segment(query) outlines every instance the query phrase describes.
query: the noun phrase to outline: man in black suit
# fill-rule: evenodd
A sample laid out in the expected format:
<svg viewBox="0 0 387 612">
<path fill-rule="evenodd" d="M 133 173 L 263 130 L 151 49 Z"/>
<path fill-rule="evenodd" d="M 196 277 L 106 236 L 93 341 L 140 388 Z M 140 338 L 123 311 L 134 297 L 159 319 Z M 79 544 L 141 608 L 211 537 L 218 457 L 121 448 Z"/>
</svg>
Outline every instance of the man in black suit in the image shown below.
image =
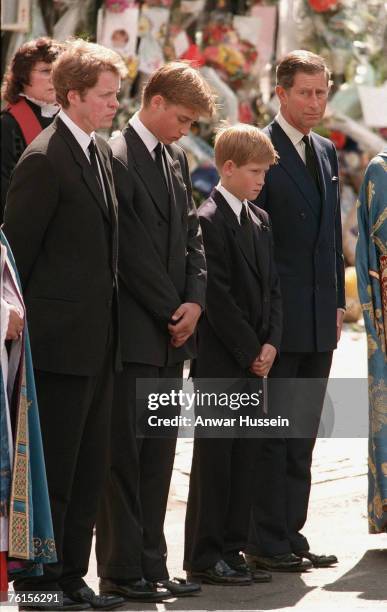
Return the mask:
<svg viewBox="0 0 387 612">
<path fill-rule="evenodd" d="M 209 87 L 197 71 L 186 64 L 177 62 L 166 65 L 153 74 L 144 89 L 141 110 L 131 118 L 122 135 L 111 141 L 114 157 L 114 176 L 119 204 L 119 257 L 121 341 L 123 371 L 116 377 L 110 472 L 97 522 L 97 559 L 102 591 L 110 593 L 120 593 L 130 600 L 157 601 L 166 596 L 186 595 L 199 591 L 198 586 L 169 579 L 166 563 L 167 550 L 163 529 L 176 443 L 176 433 L 170 438 L 136 438 L 136 379 L 152 378 L 159 380 L 158 389 L 166 392 L 170 385 L 167 379 L 182 379 L 184 360 L 195 356 L 193 333 L 205 302 L 206 270 L 200 227 L 192 197 L 187 159 L 182 149 L 173 143 L 188 132 L 192 123 L 201 115 L 211 115 L 214 109 L 213 96 Z"/>
<path fill-rule="evenodd" d="M 272 412 L 286 407 L 295 384 L 298 390 L 294 402 L 295 415 L 305 412 L 310 420 L 309 438 L 267 439 L 260 445 L 248 546 L 248 561 L 252 566 L 275 571 L 299 571 L 311 566 L 326 567 L 338 561 L 334 555 L 316 555 L 310 552 L 308 540 L 300 533 L 306 520 L 310 490 L 312 454 L 334 350 L 340 336 L 345 305 L 343 264 L 337 156 L 332 142 L 310 131 L 323 118 L 329 91 L 329 70 L 321 57 L 306 51 L 295 51 L 284 58 L 278 66 L 276 92 L 280 102 L 280 111 L 273 122 L 265 129 L 279 155 L 279 164 L 269 169 L 264 187 L 257 201 L 270 215 L 274 234 L 275 258 L 280 278 L 284 320 L 280 358 L 272 368 L 269 401 Z M 316 379 L 307 385 L 307 379 Z"/>
<path fill-rule="evenodd" d="M 208 270 L 206 308 L 198 327 L 198 354 L 193 366 L 194 377 L 198 379 L 238 379 L 237 385 L 233 384 L 233 392 L 251 394 L 249 380 L 267 375 L 279 349 L 281 334 L 281 304 L 278 275 L 274 266 L 272 236 L 268 214 L 247 200 L 256 198 L 264 183 L 265 173 L 278 157 L 269 139 L 256 126 L 236 125 L 219 131 L 215 141 L 215 158 L 221 181 L 208 200 L 198 210 L 202 229 Z M 194 445 L 186 521 L 184 567 L 191 576 L 209 584 L 230 585 L 244 585 L 253 579 L 257 582 L 268 582 L 271 577 L 267 572 L 250 573 L 241 554 L 247 541 L 252 471 L 258 440 L 245 438 L 242 426 L 230 437 L 225 430 L 213 433 L 197 430 Z M 211 393 L 216 389 L 211 381 L 196 380 L 198 389 Z M 241 408 L 233 414 L 228 407 L 225 415 L 239 418 Z M 243 411 L 253 417 L 254 409 L 251 405 Z M 213 412 L 212 407 L 203 412 L 209 417 Z M 214 434 L 219 434 L 220 439 L 211 439 Z"/>
<path fill-rule="evenodd" d="M 102 138 L 95 135 L 94 130 L 109 127 L 118 107 L 117 94 L 125 69 L 119 56 L 108 49 L 82 41 L 73 41 L 53 66 L 53 83 L 62 109 L 52 125 L 44 130 L 24 152 L 13 174 L 6 207 L 4 230 L 12 246 L 22 281 L 29 324 L 57 556 L 57 563 L 47 566 L 42 577 L 15 580 L 16 591 L 63 591 L 65 603 L 52 607 L 59 609 L 111 608 L 123 601 L 119 598 L 97 597 L 83 580 L 87 570 L 98 503 L 106 468 L 106 456 L 113 389 L 114 363 L 117 359 L 117 247 L 116 198 L 113 184 L 111 150 Z"/>
</svg>

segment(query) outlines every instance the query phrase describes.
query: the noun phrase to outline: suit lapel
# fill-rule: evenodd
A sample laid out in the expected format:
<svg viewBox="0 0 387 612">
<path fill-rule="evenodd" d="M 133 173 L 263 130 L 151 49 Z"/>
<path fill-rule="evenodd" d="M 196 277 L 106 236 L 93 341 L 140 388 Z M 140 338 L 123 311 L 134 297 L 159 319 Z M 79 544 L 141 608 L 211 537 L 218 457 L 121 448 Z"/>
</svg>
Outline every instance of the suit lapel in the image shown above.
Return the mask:
<svg viewBox="0 0 387 612">
<path fill-rule="evenodd" d="M 169 195 L 164 181 L 151 155 L 142 140 L 129 123 L 123 132 L 127 145 L 131 150 L 135 168 L 154 203 L 165 220 L 169 221 Z"/>
<path fill-rule="evenodd" d="M 245 237 L 241 229 L 241 227 L 235 214 L 223 196 L 218 190 L 214 189 L 211 195 L 217 206 L 221 211 L 227 223 L 231 229 L 236 239 L 236 241 L 242 253 L 250 267 L 259 279 L 260 275 L 255 254 L 251 252 L 246 243 Z"/>
<path fill-rule="evenodd" d="M 186 187 L 181 172 L 180 164 L 178 160 L 174 161 L 167 148 L 168 147 L 164 147 L 166 163 L 166 167 L 170 192 L 170 225 L 169 248 L 170 253 L 174 252 L 176 242 L 180 242 L 183 236 L 182 231 L 182 213 L 181 206 L 187 206 L 187 200 Z"/>
<path fill-rule="evenodd" d="M 60 133 L 67 143 L 71 150 L 76 163 L 81 167 L 84 180 L 86 184 L 107 220 L 109 220 L 109 213 L 102 193 L 90 164 L 83 150 L 71 132 L 58 116 L 55 120 L 56 126 Z"/>
<path fill-rule="evenodd" d="M 117 212 L 116 207 L 116 203 L 113 196 L 113 181 L 112 176 L 110 170 L 108 176 L 108 169 L 110 165 L 109 161 L 99 147 L 97 145 L 96 151 L 103 178 L 106 194 L 108 210 L 109 210 L 109 217 L 115 219 Z"/>
<path fill-rule="evenodd" d="M 269 269 L 268 252 L 268 243 L 265 234 L 267 233 L 267 229 L 262 222 L 256 215 L 252 207 L 249 202 L 249 210 L 250 216 L 253 222 L 254 243 L 255 247 L 256 259 L 257 267 L 261 278 L 265 278 Z"/>
<path fill-rule="evenodd" d="M 280 156 L 279 163 L 289 176 L 303 196 L 315 216 L 319 217 L 320 213 L 320 205 L 321 197 L 317 187 L 306 166 L 297 152 L 293 144 L 277 122 L 274 121 L 269 127 L 269 130 L 273 144 Z"/>
<path fill-rule="evenodd" d="M 320 236 L 327 220 L 327 205 L 328 201 L 327 194 L 327 186 L 331 181 L 331 168 L 324 149 L 314 134 L 311 134 L 311 138 L 314 147 L 316 160 L 317 160 L 318 168 L 320 178 L 321 194 L 321 216 L 319 230 L 319 234 Z"/>
</svg>

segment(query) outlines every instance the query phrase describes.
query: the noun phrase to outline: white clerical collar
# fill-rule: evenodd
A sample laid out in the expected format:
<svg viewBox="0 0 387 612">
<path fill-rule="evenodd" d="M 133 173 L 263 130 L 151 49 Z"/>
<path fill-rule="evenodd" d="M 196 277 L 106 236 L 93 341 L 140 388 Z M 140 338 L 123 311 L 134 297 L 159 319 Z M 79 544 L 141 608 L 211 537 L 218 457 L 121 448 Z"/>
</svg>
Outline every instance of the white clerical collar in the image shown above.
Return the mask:
<svg viewBox="0 0 387 612">
<path fill-rule="evenodd" d="M 304 134 L 288 123 L 281 113 L 279 111 L 275 118 L 275 120 L 280 126 L 286 134 L 291 141 L 294 146 L 298 145 L 304 136 Z"/>
<path fill-rule="evenodd" d="M 139 116 L 139 112 L 136 112 L 129 121 L 129 123 L 136 132 L 143 142 L 150 153 L 152 154 L 159 141 L 153 133 L 144 125 Z"/>
<path fill-rule="evenodd" d="M 89 135 L 83 130 L 67 115 L 63 109 L 61 109 L 58 116 L 65 124 L 71 132 L 85 153 L 88 158 L 88 147 L 90 143 L 91 139 L 95 140 L 95 132 L 93 132 Z"/>
<path fill-rule="evenodd" d="M 239 224 L 240 222 L 240 217 L 242 206 L 248 207 L 247 200 L 242 201 L 240 200 L 230 192 L 219 182 L 216 188 L 219 193 L 221 193 L 237 217 Z"/>
<path fill-rule="evenodd" d="M 40 107 L 42 117 L 50 118 L 56 115 L 60 109 L 60 107 L 58 104 L 42 102 L 23 93 L 21 93 L 18 95 L 24 97 L 30 101 L 34 104 Z"/>
</svg>

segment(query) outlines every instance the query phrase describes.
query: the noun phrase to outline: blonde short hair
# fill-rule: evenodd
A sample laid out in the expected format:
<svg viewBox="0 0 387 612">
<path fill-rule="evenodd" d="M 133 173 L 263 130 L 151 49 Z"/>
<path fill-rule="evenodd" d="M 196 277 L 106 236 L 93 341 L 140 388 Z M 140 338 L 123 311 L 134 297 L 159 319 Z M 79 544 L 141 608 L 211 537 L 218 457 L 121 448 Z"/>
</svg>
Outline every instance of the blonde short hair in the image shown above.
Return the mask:
<svg viewBox="0 0 387 612">
<path fill-rule="evenodd" d="M 149 106 L 152 98 L 157 95 L 161 95 L 169 104 L 181 105 L 194 110 L 205 116 L 212 116 L 216 111 L 215 96 L 209 85 L 198 71 L 187 62 L 170 62 L 161 67 L 153 73 L 144 88 L 142 96 L 142 103 L 144 107 Z"/>
<path fill-rule="evenodd" d="M 227 160 L 231 160 L 238 167 L 254 162 L 259 164 L 266 163 L 271 165 L 276 163 L 279 157 L 273 146 L 271 141 L 258 127 L 241 123 L 231 126 L 223 125 L 217 131 L 214 144 L 216 165 L 219 171 Z"/>
<path fill-rule="evenodd" d="M 53 72 L 52 77 L 58 103 L 66 109 L 69 105 L 67 94 L 71 90 L 75 90 L 79 92 L 81 96 L 89 89 L 95 86 L 101 73 L 105 71 L 110 71 L 124 78 L 127 74 L 127 70 L 125 65 L 119 54 L 103 46 L 85 41 L 81 39 L 66 41 L 64 51 L 53 64 Z"/>
</svg>

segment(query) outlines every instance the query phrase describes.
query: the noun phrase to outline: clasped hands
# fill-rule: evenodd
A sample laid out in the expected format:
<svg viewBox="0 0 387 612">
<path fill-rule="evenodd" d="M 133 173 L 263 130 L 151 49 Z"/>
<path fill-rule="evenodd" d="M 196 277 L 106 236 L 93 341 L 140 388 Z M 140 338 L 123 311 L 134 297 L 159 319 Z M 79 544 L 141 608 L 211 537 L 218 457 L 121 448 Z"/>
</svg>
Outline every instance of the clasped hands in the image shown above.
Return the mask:
<svg viewBox="0 0 387 612">
<path fill-rule="evenodd" d="M 171 318 L 171 323 L 168 324 L 168 330 L 171 336 L 171 344 L 174 348 L 178 348 L 182 346 L 194 332 L 199 318 L 201 314 L 201 308 L 199 304 L 187 302 L 180 305 Z"/>
<path fill-rule="evenodd" d="M 262 377 L 267 376 L 271 368 L 277 353 L 277 351 L 275 347 L 269 344 L 264 344 L 261 348 L 260 352 L 254 360 L 251 365 L 249 369 L 253 373 L 257 376 Z"/>
</svg>

